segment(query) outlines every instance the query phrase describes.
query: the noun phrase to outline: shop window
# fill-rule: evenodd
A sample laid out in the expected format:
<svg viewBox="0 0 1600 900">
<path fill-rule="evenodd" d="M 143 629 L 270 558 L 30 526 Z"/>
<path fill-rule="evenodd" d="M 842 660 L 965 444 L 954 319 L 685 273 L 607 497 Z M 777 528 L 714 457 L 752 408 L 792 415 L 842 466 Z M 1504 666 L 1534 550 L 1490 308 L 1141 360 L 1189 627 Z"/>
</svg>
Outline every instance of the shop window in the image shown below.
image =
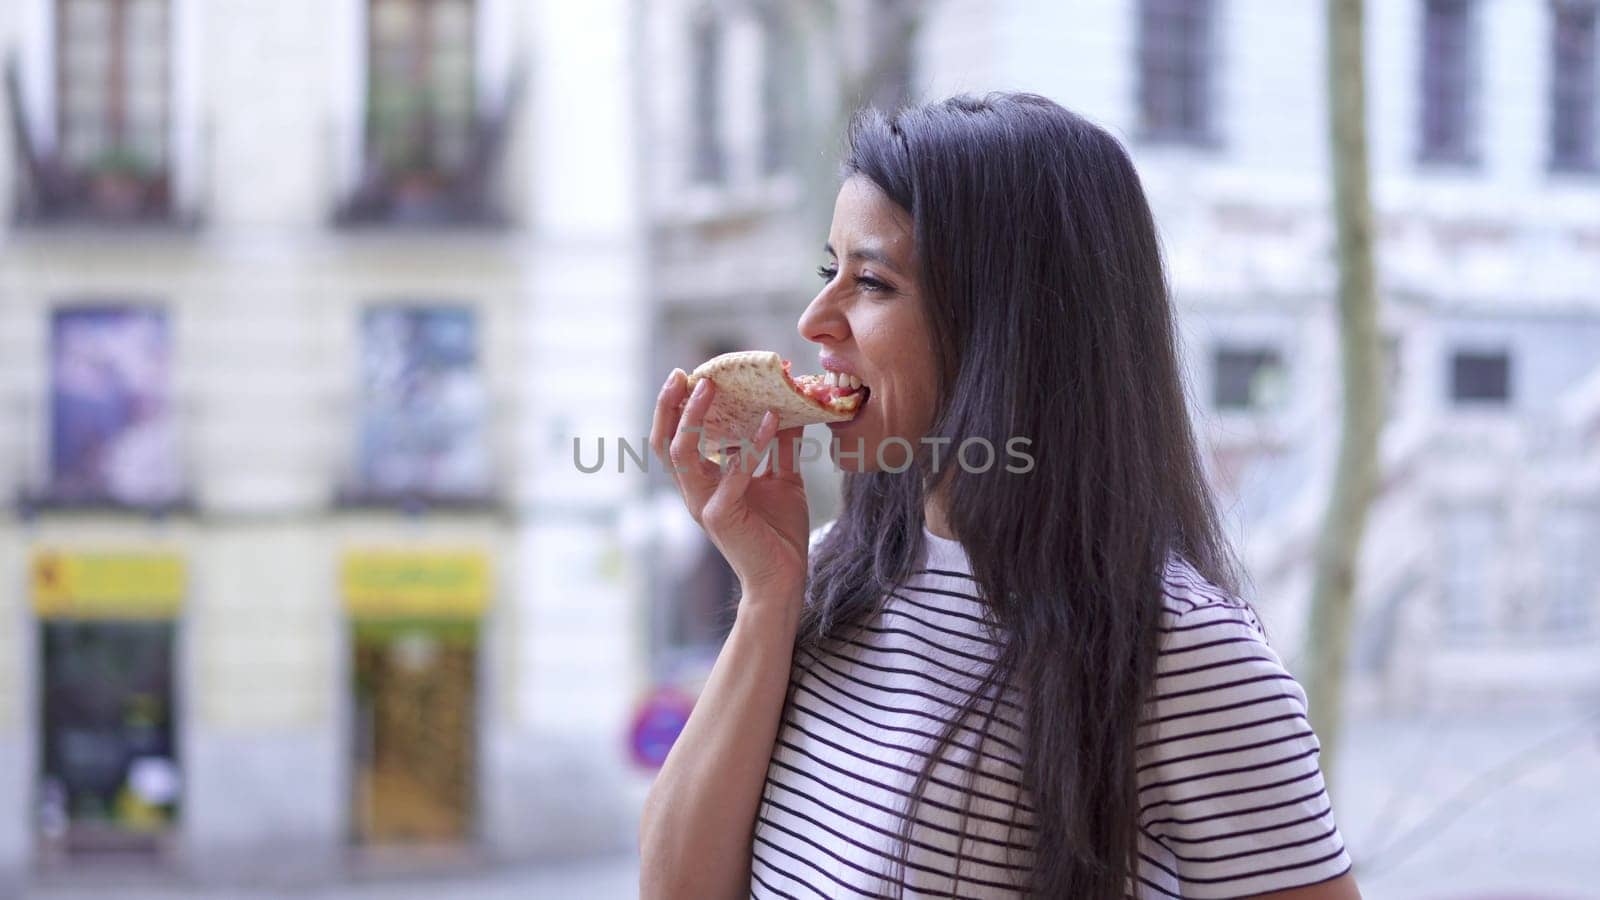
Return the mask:
<svg viewBox="0 0 1600 900">
<path fill-rule="evenodd" d="M 174 627 L 171 621 L 45 619 L 41 622 L 42 750 L 38 819 L 41 847 L 47 859 L 62 856 L 161 852 L 179 813 L 181 783 L 177 762 L 173 703 Z"/>
<path fill-rule="evenodd" d="M 164 309 L 141 306 L 89 306 L 58 309 L 53 315 L 50 354 L 51 369 L 49 483 L 42 501 L 59 505 L 159 507 L 174 505 L 182 499 L 178 430 L 171 391 L 171 356 L 169 323 Z"/>
<path fill-rule="evenodd" d="M 490 486 L 488 402 L 478 355 L 479 332 L 476 317 L 470 308 L 446 305 L 434 306 L 385 305 L 366 309 L 361 321 L 359 441 L 356 484 L 346 485 L 346 502 L 450 504 L 487 502 Z"/>
</svg>

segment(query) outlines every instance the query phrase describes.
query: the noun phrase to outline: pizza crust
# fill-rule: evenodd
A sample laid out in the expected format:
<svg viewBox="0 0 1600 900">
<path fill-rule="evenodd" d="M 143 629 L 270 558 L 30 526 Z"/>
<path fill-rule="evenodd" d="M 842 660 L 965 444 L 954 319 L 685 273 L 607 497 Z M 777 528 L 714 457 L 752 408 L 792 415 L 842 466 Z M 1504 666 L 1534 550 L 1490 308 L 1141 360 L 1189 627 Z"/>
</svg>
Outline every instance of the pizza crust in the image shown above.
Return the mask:
<svg viewBox="0 0 1600 900">
<path fill-rule="evenodd" d="M 771 351 L 738 351 L 717 356 L 701 364 L 688 375 L 688 386 L 691 391 L 701 378 L 710 378 L 717 388 L 703 423 L 705 441 L 717 447 L 753 439 L 765 412 L 770 409 L 777 413 L 779 430 L 811 424 L 848 421 L 853 418 L 860 402 L 859 396 L 842 411 L 830 409 L 803 395 L 794 387 L 778 353 Z"/>
</svg>

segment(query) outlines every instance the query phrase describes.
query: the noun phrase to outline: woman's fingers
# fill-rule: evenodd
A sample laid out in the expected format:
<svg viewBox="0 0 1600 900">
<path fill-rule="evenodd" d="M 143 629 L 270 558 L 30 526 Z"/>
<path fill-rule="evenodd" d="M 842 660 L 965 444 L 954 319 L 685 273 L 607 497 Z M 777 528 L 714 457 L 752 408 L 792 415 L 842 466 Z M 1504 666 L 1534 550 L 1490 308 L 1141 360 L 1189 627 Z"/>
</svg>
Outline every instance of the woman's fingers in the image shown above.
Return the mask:
<svg viewBox="0 0 1600 900">
<path fill-rule="evenodd" d="M 798 452 L 804 433 L 803 425 L 777 431 L 775 437 L 777 444 L 773 462 L 766 473 L 768 477 L 797 482 L 802 480 L 798 466 Z"/>
<path fill-rule="evenodd" d="M 753 439 L 754 452 L 746 453 L 743 446 L 733 451 L 733 455 L 713 493 L 702 511 L 702 520 L 709 530 L 719 530 L 724 527 L 736 525 L 745 494 L 755 471 L 771 443 L 776 431 L 776 415 L 769 410 L 764 416 Z"/>
<path fill-rule="evenodd" d="M 649 443 L 653 453 L 662 463 L 667 464 L 669 443 L 676 432 L 681 408 L 686 392 L 686 378 L 681 369 L 674 368 L 663 385 L 656 402 L 649 439 Z"/>
<path fill-rule="evenodd" d="M 703 509 L 716 486 L 718 467 L 701 457 L 699 447 L 704 418 L 715 391 L 715 384 L 708 378 L 701 378 L 697 383 L 678 422 L 676 433 L 671 437 L 668 452 L 669 464 L 692 514 L 699 520 Z"/>
</svg>

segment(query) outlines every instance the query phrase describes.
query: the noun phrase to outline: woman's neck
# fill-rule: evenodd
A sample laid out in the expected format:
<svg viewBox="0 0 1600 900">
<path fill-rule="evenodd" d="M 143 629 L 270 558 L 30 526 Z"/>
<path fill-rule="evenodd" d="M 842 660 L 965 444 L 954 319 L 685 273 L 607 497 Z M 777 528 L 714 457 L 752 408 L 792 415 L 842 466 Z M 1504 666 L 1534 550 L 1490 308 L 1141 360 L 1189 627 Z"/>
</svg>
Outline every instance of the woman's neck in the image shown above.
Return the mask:
<svg viewBox="0 0 1600 900">
<path fill-rule="evenodd" d="M 924 505 L 924 517 L 926 526 L 935 536 L 949 540 L 956 540 L 949 523 L 946 513 L 943 495 L 935 495 L 928 498 Z"/>
</svg>

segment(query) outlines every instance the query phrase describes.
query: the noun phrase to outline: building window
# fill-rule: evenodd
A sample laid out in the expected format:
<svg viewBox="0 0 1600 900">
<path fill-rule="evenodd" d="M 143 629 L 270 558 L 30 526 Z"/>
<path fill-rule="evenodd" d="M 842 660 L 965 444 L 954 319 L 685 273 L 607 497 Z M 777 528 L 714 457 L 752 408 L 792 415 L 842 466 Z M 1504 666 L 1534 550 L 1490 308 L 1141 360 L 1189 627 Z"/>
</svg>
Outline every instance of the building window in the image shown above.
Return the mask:
<svg viewBox="0 0 1600 900">
<path fill-rule="evenodd" d="M 1473 0 L 1425 0 L 1421 62 L 1420 103 L 1421 115 L 1419 156 L 1425 162 L 1476 163 L 1477 47 Z"/>
<path fill-rule="evenodd" d="M 1600 599 L 1596 576 L 1600 574 L 1593 550 L 1600 535 L 1600 511 L 1592 507 L 1566 506 L 1548 510 L 1541 520 L 1542 534 L 1540 543 L 1544 551 L 1543 578 L 1544 613 L 1542 625 L 1546 632 L 1558 635 L 1577 636 L 1590 634 L 1596 620 L 1596 606 Z"/>
<path fill-rule="evenodd" d="M 361 393 L 359 479 L 347 501 L 385 503 L 399 501 L 478 503 L 487 499 L 490 478 L 486 392 L 478 362 L 478 327 L 472 310 L 464 307 L 395 305 L 369 308 L 362 319 Z"/>
<path fill-rule="evenodd" d="M 1550 90 L 1551 142 L 1551 167 L 1559 171 L 1593 171 L 1600 167 L 1600 155 L 1597 151 L 1597 129 L 1600 125 L 1600 112 L 1596 98 L 1600 77 L 1597 58 L 1600 54 L 1600 35 L 1596 32 L 1600 9 L 1595 3 L 1572 0 L 1558 0 L 1553 6 L 1552 33 L 1552 69 Z"/>
<path fill-rule="evenodd" d="M 1284 399 L 1285 375 L 1281 354 L 1273 348 L 1220 347 L 1214 355 L 1214 405 L 1218 410 L 1237 411 L 1263 411 L 1278 407 Z"/>
<path fill-rule="evenodd" d="M 762 102 L 761 106 L 762 128 L 761 163 L 763 174 L 772 175 L 787 169 L 793 162 L 791 147 L 794 138 L 792 126 L 792 103 L 793 87 L 798 76 L 794 39 L 775 10 L 766 10 L 761 19 L 763 39 Z"/>
<path fill-rule="evenodd" d="M 85 215 L 98 218 L 131 219 L 160 217 L 168 210 L 170 99 L 169 10 L 167 0 L 58 0 L 56 7 L 57 158 L 37 190 L 49 196 L 40 197 L 41 215 Z"/>
<path fill-rule="evenodd" d="M 171 394 L 169 330 L 165 310 L 140 306 L 96 306 L 59 309 L 52 315 L 49 479 L 48 501 L 64 505 L 155 507 L 172 505 L 180 499 L 181 489 L 177 425 Z"/>
<path fill-rule="evenodd" d="M 1510 357 L 1507 351 L 1479 351 L 1459 350 L 1453 353 L 1451 363 L 1451 400 L 1458 404 L 1508 404 L 1511 396 Z"/>
<path fill-rule="evenodd" d="M 1464 507 L 1444 512 L 1443 624 L 1446 632 L 1455 637 L 1476 637 L 1486 632 L 1493 623 L 1492 609 L 1494 562 L 1501 538 L 1501 518 L 1493 507 Z"/>
<path fill-rule="evenodd" d="M 506 219 L 496 200 L 494 184 L 508 138 L 510 118 L 519 90 L 514 80 L 508 87 L 503 108 L 480 109 L 476 69 L 477 9 L 473 0 L 369 0 L 367 93 L 362 176 L 349 195 L 341 199 L 333 219 L 341 225 L 505 224 Z"/>
<path fill-rule="evenodd" d="M 704 183 L 721 183 L 726 177 L 726 163 L 722 141 L 721 102 L 723 25 L 713 17 L 708 16 L 695 23 L 692 35 L 692 177 L 694 181 Z"/>
<path fill-rule="evenodd" d="M 1139 101 L 1143 136 L 1152 140 L 1203 144 L 1212 138 L 1212 76 L 1214 65 L 1214 5 L 1212 0 L 1141 0 L 1139 28 Z"/>
<path fill-rule="evenodd" d="M 385 172 L 403 179 L 437 179 L 467 166 L 474 111 L 473 0 L 371 0 L 370 15 L 368 140 L 369 150 L 377 155 Z"/>
</svg>

